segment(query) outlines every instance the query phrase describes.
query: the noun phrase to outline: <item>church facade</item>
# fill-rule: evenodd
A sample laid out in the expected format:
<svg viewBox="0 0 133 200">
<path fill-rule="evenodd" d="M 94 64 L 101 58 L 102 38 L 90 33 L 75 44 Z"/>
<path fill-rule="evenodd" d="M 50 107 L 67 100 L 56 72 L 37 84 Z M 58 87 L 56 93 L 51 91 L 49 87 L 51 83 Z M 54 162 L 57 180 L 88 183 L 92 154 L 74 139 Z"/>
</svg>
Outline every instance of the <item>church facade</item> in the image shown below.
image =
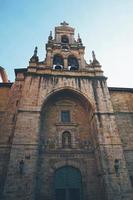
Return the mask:
<svg viewBox="0 0 133 200">
<path fill-rule="evenodd" d="M 96 58 L 94 51 L 92 53 L 92 60 L 88 65 L 84 58 L 85 49 L 79 34 L 77 41 L 75 38 L 75 29 L 71 27 L 65 21 L 59 26 L 55 27 L 55 35 L 54 38 L 51 31 L 46 46 L 46 57 L 43 61 L 39 61 L 36 48 L 27 68 L 15 69 L 16 78 L 14 83 L 9 83 L 1 67 L 0 69 L 3 81 L 0 85 L 0 195 L 2 200 L 105 200 L 133 200 L 133 102 L 133 88 L 111 88 L 107 86 L 107 79 L 104 75 L 100 64 Z"/>
</svg>

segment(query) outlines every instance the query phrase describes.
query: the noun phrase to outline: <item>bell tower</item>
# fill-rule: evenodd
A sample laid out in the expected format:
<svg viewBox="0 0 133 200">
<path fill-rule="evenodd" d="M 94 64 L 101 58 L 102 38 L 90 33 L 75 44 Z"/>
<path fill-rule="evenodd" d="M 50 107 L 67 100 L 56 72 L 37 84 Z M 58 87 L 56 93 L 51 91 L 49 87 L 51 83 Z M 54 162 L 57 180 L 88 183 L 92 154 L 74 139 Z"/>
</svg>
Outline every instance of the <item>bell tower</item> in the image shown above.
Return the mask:
<svg viewBox="0 0 133 200">
<path fill-rule="evenodd" d="M 47 54 L 46 59 L 47 65 L 52 65 L 54 69 L 61 68 L 61 69 L 76 70 L 80 68 L 80 67 L 84 68 L 85 66 L 84 55 L 84 51 L 85 47 L 83 46 L 82 41 L 79 35 L 77 40 L 75 40 L 74 29 L 75 28 L 70 27 L 69 24 L 64 21 L 64 22 L 60 24 L 60 26 L 55 27 L 55 34 L 54 39 L 52 36 L 52 32 L 50 32 L 50 34 L 48 38 L 48 43 L 46 44 L 46 48 Z"/>
</svg>

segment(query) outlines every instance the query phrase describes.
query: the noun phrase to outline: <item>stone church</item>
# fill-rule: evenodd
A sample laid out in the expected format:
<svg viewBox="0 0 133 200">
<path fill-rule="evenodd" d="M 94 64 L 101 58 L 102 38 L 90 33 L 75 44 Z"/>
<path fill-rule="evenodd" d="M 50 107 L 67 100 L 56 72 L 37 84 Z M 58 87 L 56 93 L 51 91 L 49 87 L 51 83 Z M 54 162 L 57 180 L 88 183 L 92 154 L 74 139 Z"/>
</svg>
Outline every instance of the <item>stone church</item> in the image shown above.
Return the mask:
<svg viewBox="0 0 133 200">
<path fill-rule="evenodd" d="M 1 81 L 0 86 L 0 199 L 3 200 L 133 200 L 133 88 L 126 88 L 108 87 L 107 83 L 100 64 L 96 57 L 95 52 L 92 50 L 92 61 L 88 64 L 84 58 L 85 48 L 79 34 L 77 39 L 75 39 L 75 29 L 65 22 L 54 28 L 55 32 L 54 37 L 50 31 L 46 48 L 46 56 L 43 61 L 39 61 L 37 46 L 27 68 L 23 68 L 15 69 L 15 83 L 9 83 L 5 70 L 0 66 Z"/>
</svg>

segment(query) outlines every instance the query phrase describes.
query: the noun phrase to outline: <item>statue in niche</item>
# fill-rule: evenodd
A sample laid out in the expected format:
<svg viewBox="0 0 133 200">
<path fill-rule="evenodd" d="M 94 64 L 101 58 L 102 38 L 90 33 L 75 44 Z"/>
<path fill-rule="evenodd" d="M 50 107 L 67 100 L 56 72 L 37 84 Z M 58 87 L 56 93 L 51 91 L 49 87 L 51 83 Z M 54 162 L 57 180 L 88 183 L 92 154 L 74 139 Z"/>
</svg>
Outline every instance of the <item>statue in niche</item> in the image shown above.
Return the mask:
<svg viewBox="0 0 133 200">
<path fill-rule="evenodd" d="M 62 147 L 65 148 L 71 148 L 71 136 L 70 132 L 66 131 L 64 133 L 63 131 L 62 138 Z"/>
</svg>

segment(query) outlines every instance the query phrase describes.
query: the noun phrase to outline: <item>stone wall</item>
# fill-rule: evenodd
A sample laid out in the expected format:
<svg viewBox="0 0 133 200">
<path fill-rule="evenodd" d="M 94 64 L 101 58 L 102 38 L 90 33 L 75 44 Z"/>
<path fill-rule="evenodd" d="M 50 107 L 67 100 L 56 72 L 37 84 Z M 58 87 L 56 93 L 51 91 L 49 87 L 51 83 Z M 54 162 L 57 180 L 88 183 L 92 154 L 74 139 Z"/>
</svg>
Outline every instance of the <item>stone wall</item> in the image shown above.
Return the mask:
<svg viewBox="0 0 133 200">
<path fill-rule="evenodd" d="M 8 147 L 3 143 L 2 138 L 4 134 L 4 132 L 2 131 L 0 131 L 0 195 L 1 197 L 1 193 L 3 189 L 4 183 L 3 185 L 7 171 L 6 165 L 7 167 L 7 162 L 9 159 L 9 152 L 10 152 Z M 2 129 L 3 125 L 3 120 L 5 115 L 5 111 L 6 112 L 9 99 L 10 91 L 12 84 L 10 83 L 0 83 L 0 130 Z"/>
<path fill-rule="evenodd" d="M 6 108 L 7 110 L 7 105 L 9 98 L 9 96 L 10 88 L 12 84 L 8 83 L 0 83 L 0 127 L 1 125 L 1 121 L 4 115 Z"/>
<path fill-rule="evenodd" d="M 110 90 L 111 99 L 115 113 L 116 117 L 117 125 L 120 133 L 121 139 L 123 146 L 125 156 L 127 164 L 127 167 L 129 171 L 129 175 L 132 176 L 133 176 L 133 89 L 110 88 L 109 90 Z"/>
<path fill-rule="evenodd" d="M 9 146 L 10 150 L 8 154 L 8 159 L 6 170 L 8 175 L 4 177 L 5 181 L 4 190 L 4 200 L 24 199 L 31 200 L 36 196 L 36 193 L 41 182 L 46 181 L 46 179 L 41 179 L 45 174 L 48 180 L 52 179 L 53 175 L 55 169 L 62 166 L 67 162 L 71 165 L 81 169 L 83 165 L 84 176 L 86 181 L 83 183 L 87 185 L 85 195 L 85 200 L 89 200 L 90 195 L 93 200 L 104 199 L 104 194 L 108 200 L 119 199 L 121 195 L 121 191 L 128 196 L 125 200 L 130 199 L 128 192 L 130 189 L 130 183 L 128 177 L 122 148 L 117 128 L 114 114 L 105 77 L 96 77 L 88 76 L 86 72 L 70 72 L 57 71 L 59 72 L 48 70 L 45 73 L 43 70 L 37 73 L 30 71 L 30 72 L 18 75 L 14 84 L 11 90 L 11 95 L 8 104 L 8 108 L 5 116 L 2 130 L 4 134 L 1 138 L 5 143 L 11 134 L 12 140 Z M 78 137 L 73 135 L 73 147 L 76 148 L 62 154 L 61 155 L 62 149 L 45 149 L 45 138 L 42 137 L 43 134 L 54 138 L 56 134 L 60 131 L 62 132 L 67 126 L 72 132 L 76 126 L 75 132 L 78 132 Z M 67 106 L 71 107 L 73 123 L 70 129 L 70 126 L 60 125 L 57 114 L 59 107 L 65 107 L 64 100 L 59 101 L 55 98 L 56 94 L 60 95 L 64 92 L 74 96 L 74 98 L 68 98 Z M 89 149 L 85 149 L 85 144 L 82 149 L 78 144 L 83 141 L 89 139 L 90 134 L 92 137 L 92 144 L 94 152 L 89 153 Z M 114 169 L 114 159 L 121 159 L 121 170 L 119 178 L 117 176 Z M 40 188 L 40 195 L 44 196 L 45 195 L 50 199 L 51 192 L 45 188 L 45 194 L 42 192 L 44 188 Z M 24 161 L 24 170 L 23 174 L 20 174 L 19 164 L 22 160 Z M 42 129 L 43 125 L 42 124 L 47 120 L 46 128 Z M 61 140 L 59 140 L 59 148 L 61 148 Z M 46 117 L 44 121 L 42 120 L 43 116 Z M 99 181 L 101 184 L 101 188 L 99 188 Z M 51 100 L 51 104 L 47 104 Z M 99 190 L 99 194 L 95 192 Z M 50 166 L 52 162 L 53 167 Z M 37 69 L 31 69 L 34 71 Z"/>
</svg>

